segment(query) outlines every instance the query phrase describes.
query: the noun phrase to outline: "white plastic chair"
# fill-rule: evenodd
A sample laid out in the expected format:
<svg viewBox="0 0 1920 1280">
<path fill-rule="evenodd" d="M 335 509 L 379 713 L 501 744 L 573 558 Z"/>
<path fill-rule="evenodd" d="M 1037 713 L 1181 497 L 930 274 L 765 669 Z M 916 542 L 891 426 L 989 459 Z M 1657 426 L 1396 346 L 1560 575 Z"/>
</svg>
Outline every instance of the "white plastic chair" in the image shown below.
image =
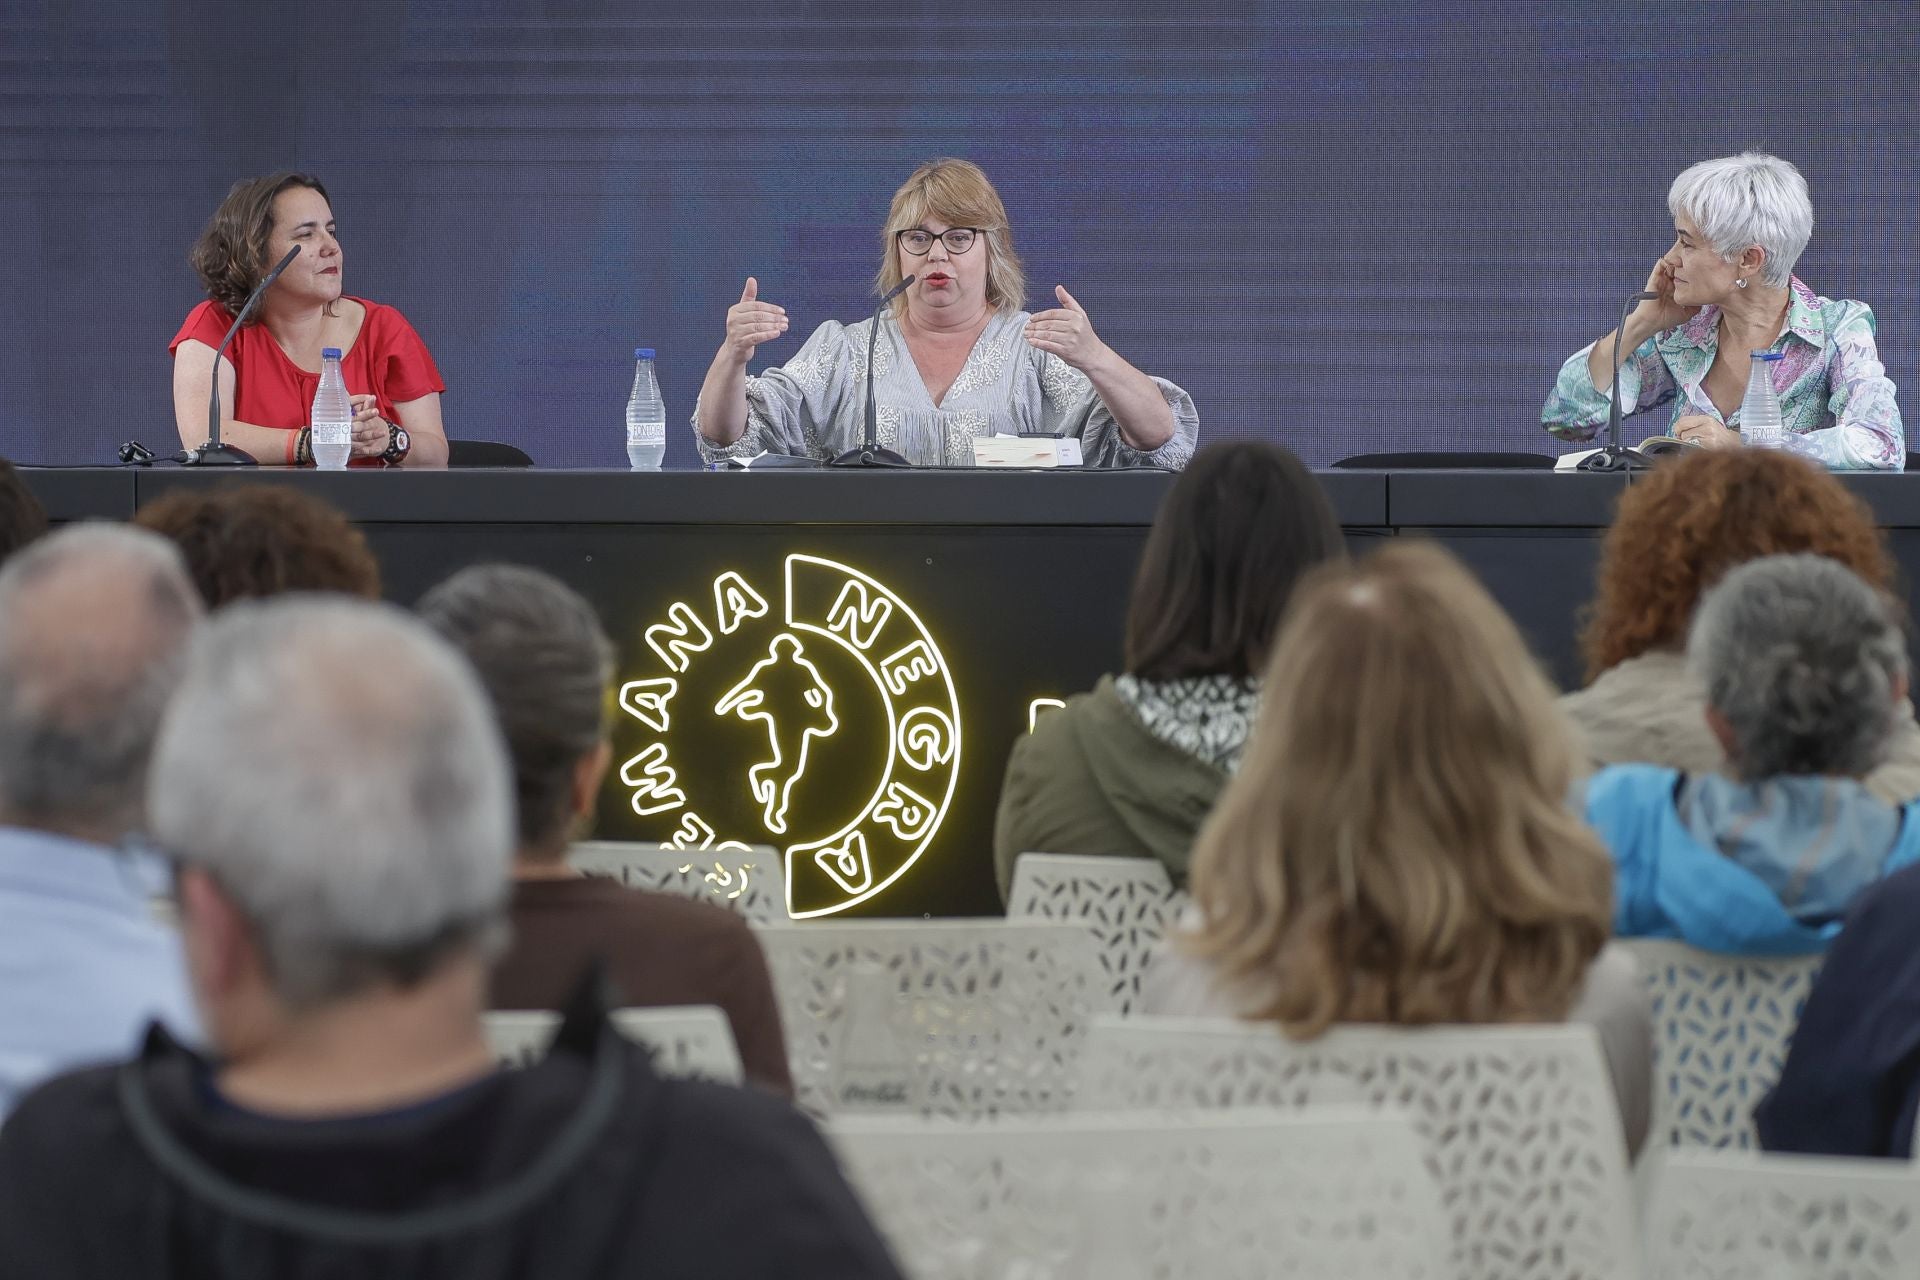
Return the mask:
<svg viewBox="0 0 1920 1280">
<path fill-rule="evenodd" d="M 1097 1018 L 1089 1035 L 1075 1106 L 1092 1109 L 1299 1107 L 1360 1104 L 1405 1110 L 1425 1144 L 1453 1226 L 1454 1264 L 1459 1274 L 1479 1280 L 1629 1280 L 1638 1274 L 1633 1202 L 1622 1125 L 1593 1029 L 1580 1025 L 1406 1028 L 1342 1026 L 1311 1042 L 1293 1043 L 1273 1028 L 1223 1019 Z"/>
<path fill-rule="evenodd" d="M 699 1078 L 738 1085 L 743 1079 L 743 1069 L 731 1028 L 722 1010 L 710 1005 L 623 1008 L 611 1013 L 612 1024 L 624 1035 L 653 1049 L 655 1069 L 665 1076 Z M 530 1065 L 544 1054 L 561 1021 L 560 1014 L 550 1011 L 495 1011 L 485 1014 L 486 1036 L 498 1062 L 515 1067 Z"/>
<path fill-rule="evenodd" d="M 1017 858 L 1009 893 L 1007 913 L 1009 919 L 1034 918 L 1070 921 L 1088 927 L 1098 942 L 1106 980 L 1113 987 L 1119 1013 L 1131 1013 L 1138 998 L 1141 978 L 1159 942 L 1185 905 L 1186 894 L 1174 891 L 1167 869 L 1158 860 L 1126 857 L 1024 853 Z"/>
<path fill-rule="evenodd" d="M 585 841 L 572 846 L 567 863 L 583 873 L 613 877 L 630 886 L 700 900 L 738 912 L 754 924 L 787 920 L 782 854 L 771 846 L 686 850 L 636 842 Z"/>
<path fill-rule="evenodd" d="M 840 1117 L 826 1125 L 843 1167 L 907 1274 L 919 1280 L 979 1280 L 984 1277 L 1073 1280 L 1089 1277 L 1192 1277 L 1196 1280 L 1334 1279 L 1452 1280 L 1447 1221 L 1412 1127 L 1405 1117 L 1330 1108 L 1303 1112 L 1254 1111 L 1181 1116 L 1075 1115 L 1021 1117 L 980 1124 L 892 1117 Z"/>
<path fill-rule="evenodd" d="M 1920 1173 L 1906 1161 L 1849 1160 L 1730 1151 L 1685 1150 L 1669 1153 L 1662 1162 L 1648 1218 L 1646 1241 L 1649 1280 L 1910 1280 L 1920 1272 Z"/>
<path fill-rule="evenodd" d="M 962 1118 L 1063 1109 L 1090 1014 L 1112 1009 L 1111 991 L 1100 975 L 1097 945 L 1088 930 L 1062 922 L 989 920 L 874 921 L 763 927 L 756 932 L 770 968 L 787 1038 L 797 1102 L 816 1117 L 852 1109 L 892 1109 Z"/>
<path fill-rule="evenodd" d="M 1758 1146 L 1752 1120 L 1753 1109 L 1777 1081 L 1799 1016 L 1824 957 L 1817 955 L 1770 957 L 1720 955 L 1668 940 L 1625 940 L 1651 992 L 1655 1033 L 1654 1111 L 1651 1146 L 1750 1149 Z"/>
</svg>

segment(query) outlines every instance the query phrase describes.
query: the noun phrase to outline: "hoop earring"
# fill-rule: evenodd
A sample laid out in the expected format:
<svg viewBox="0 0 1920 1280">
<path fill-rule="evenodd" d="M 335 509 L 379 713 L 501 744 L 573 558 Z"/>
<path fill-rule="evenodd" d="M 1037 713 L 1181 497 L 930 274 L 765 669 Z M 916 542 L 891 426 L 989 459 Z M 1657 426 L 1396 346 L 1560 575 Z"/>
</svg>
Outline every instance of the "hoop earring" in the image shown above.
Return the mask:
<svg viewBox="0 0 1920 1280">
<path fill-rule="evenodd" d="M 1747 280 L 1744 278 L 1737 278 L 1735 282 L 1736 288 L 1745 289 L 1748 287 Z"/>
</svg>

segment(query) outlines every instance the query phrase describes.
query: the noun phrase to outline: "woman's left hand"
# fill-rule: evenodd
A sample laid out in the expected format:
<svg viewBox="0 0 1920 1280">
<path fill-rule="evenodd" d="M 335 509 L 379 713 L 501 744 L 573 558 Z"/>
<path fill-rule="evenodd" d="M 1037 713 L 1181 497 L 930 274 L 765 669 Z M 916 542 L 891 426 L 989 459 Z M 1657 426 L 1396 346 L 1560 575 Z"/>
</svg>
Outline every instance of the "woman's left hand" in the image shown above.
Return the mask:
<svg viewBox="0 0 1920 1280">
<path fill-rule="evenodd" d="M 1106 353 L 1106 348 L 1095 332 L 1086 311 L 1063 286 L 1056 286 L 1056 295 L 1062 307 L 1031 315 L 1023 334 L 1032 347 L 1057 356 L 1074 369 L 1084 372 Z"/>
<path fill-rule="evenodd" d="M 1672 433 L 1677 439 L 1693 441 L 1708 449 L 1727 449 L 1740 447 L 1742 442 L 1738 432 L 1705 415 L 1687 415 L 1680 418 L 1674 425 Z"/>
<path fill-rule="evenodd" d="M 387 422 L 381 414 L 376 397 L 372 395 L 356 395 L 349 398 L 353 409 L 351 456 L 357 458 L 378 457 L 385 453 L 390 444 L 391 438 Z"/>
</svg>

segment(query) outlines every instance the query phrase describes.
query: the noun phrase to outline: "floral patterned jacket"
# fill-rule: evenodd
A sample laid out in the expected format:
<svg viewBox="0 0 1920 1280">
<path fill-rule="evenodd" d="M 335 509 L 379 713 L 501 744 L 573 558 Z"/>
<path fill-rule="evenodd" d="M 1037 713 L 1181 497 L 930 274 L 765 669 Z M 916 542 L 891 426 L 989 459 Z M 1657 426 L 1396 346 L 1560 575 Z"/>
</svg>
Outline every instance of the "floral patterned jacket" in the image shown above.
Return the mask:
<svg viewBox="0 0 1920 1280">
<path fill-rule="evenodd" d="M 1786 322 L 1771 349 L 1784 357 L 1772 365 L 1773 384 L 1780 403 L 1790 449 L 1836 469 L 1901 469 L 1905 462 L 1904 434 L 1893 385 L 1877 355 L 1872 309 L 1859 301 L 1823 299 L 1794 276 Z M 1674 402 L 1667 430 L 1682 416 L 1700 414 L 1737 429 L 1740 413 L 1723 418 L 1703 386 L 1717 354 L 1719 307 L 1707 306 L 1683 325 L 1655 335 L 1630 354 L 1619 375 L 1622 414 Z M 1543 409 L 1542 424 L 1549 433 L 1568 442 L 1590 441 L 1606 425 L 1609 396 L 1594 387 L 1588 366 L 1591 343 L 1567 360 Z"/>
</svg>

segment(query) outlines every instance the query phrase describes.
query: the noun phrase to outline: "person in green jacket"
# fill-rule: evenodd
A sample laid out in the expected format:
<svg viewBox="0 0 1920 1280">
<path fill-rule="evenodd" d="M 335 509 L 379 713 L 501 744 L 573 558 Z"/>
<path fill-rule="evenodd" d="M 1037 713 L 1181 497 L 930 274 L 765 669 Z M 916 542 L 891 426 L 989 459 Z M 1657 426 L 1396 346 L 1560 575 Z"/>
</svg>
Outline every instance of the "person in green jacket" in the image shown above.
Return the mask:
<svg viewBox="0 0 1920 1280">
<path fill-rule="evenodd" d="M 1345 552 L 1342 534 L 1327 497 L 1305 465 L 1287 449 L 1261 442 L 1233 440 L 1200 450 L 1168 494 L 1149 535 L 1128 606 L 1122 674 L 1102 677 L 1093 690 L 1044 715 L 1011 752 L 995 823 L 995 866 L 1003 899 L 1020 853 L 1037 852 L 1153 857 L 1166 864 L 1176 886 L 1185 885 L 1189 845 L 1239 759 L 1257 704 L 1256 678 L 1301 574 Z"/>
</svg>

